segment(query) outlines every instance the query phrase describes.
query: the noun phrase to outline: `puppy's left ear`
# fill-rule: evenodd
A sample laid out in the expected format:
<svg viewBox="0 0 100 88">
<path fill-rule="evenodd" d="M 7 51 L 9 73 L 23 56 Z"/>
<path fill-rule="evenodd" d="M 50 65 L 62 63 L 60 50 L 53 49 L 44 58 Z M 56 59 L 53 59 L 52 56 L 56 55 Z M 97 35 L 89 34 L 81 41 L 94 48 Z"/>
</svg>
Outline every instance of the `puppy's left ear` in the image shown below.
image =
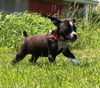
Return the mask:
<svg viewBox="0 0 100 88">
<path fill-rule="evenodd" d="M 77 20 L 73 19 L 73 22 L 76 23 L 76 21 Z"/>
<path fill-rule="evenodd" d="M 50 16 L 44 16 L 50 19 L 54 24 L 55 26 L 59 27 L 59 26 L 61 22 L 60 20 L 54 17 Z"/>
</svg>

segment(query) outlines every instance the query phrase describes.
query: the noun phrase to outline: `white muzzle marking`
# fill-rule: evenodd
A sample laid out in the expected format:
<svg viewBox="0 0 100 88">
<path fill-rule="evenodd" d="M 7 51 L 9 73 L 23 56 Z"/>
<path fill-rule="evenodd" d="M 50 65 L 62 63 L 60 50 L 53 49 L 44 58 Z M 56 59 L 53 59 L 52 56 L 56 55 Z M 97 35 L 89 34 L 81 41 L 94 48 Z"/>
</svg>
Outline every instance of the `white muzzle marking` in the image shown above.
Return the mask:
<svg viewBox="0 0 100 88">
<path fill-rule="evenodd" d="M 76 32 L 72 31 L 72 32 L 70 35 L 72 39 L 74 35 L 77 35 Z"/>
</svg>

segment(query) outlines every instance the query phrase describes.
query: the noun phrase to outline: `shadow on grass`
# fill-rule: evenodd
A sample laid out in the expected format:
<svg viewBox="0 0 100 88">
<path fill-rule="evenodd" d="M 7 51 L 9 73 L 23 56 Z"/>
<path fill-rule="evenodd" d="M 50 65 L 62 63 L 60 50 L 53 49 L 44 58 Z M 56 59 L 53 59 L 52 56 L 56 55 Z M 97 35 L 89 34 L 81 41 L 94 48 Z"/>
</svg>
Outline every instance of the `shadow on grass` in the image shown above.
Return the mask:
<svg viewBox="0 0 100 88">
<path fill-rule="evenodd" d="M 78 65 L 81 67 L 90 67 L 90 63 L 85 63 L 83 64 Z"/>
</svg>

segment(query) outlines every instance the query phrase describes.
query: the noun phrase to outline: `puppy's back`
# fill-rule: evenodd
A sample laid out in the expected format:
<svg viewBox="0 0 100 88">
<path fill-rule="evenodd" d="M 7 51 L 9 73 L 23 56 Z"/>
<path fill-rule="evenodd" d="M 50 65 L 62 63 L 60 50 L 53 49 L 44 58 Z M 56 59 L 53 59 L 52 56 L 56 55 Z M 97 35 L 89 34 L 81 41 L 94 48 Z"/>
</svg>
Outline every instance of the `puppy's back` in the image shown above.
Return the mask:
<svg viewBox="0 0 100 88">
<path fill-rule="evenodd" d="M 23 43 L 26 43 L 28 49 L 31 50 L 29 49 L 34 49 L 47 48 L 48 44 L 47 39 L 49 36 L 49 34 L 40 34 L 38 35 L 30 36 L 25 38 L 25 42 Z"/>
</svg>

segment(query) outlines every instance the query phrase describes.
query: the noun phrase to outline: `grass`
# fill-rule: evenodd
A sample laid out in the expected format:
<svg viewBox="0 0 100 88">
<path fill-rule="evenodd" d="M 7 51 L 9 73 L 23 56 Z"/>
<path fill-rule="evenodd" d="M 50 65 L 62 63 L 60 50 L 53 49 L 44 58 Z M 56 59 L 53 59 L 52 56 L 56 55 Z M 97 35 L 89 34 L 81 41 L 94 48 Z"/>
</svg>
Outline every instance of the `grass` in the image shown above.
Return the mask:
<svg viewBox="0 0 100 88">
<path fill-rule="evenodd" d="M 57 56 L 56 63 L 54 64 L 50 64 L 47 59 L 48 58 L 39 58 L 36 64 L 35 65 L 31 64 L 28 62 L 28 58 L 30 58 L 30 56 L 28 56 L 24 59 L 18 64 L 14 65 L 11 64 L 11 60 L 15 57 L 15 53 L 11 53 L 5 52 L 6 53 L 1 52 L 0 55 L 0 88 L 99 88 L 100 86 L 100 50 L 96 51 L 98 50 L 76 50 L 72 51 L 74 52 L 79 62 L 79 65 L 75 66 L 71 63 L 69 59 L 68 59 L 62 55 Z"/>
</svg>

